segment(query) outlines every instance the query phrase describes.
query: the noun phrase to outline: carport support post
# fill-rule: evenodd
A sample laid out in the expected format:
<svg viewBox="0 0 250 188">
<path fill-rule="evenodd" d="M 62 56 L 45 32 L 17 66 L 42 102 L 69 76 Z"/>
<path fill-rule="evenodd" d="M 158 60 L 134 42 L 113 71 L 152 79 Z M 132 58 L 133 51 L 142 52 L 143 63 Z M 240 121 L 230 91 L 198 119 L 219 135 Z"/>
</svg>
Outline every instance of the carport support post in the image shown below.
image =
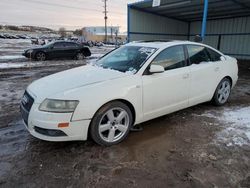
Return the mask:
<svg viewBox="0 0 250 188">
<path fill-rule="evenodd" d="M 208 0 L 204 0 L 204 7 L 203 16 L 202 27 L 201 38 L 202 36 L 202 41 L 204 41 L 206 32 L 206 25 L 207 19 L 208 5 Z"/>
<path fill-rule="evenodd" d="M 130 41 L 130 6 L 131 5 L 127 4 L 127 43 L 131 42 Z"/>
</svg>

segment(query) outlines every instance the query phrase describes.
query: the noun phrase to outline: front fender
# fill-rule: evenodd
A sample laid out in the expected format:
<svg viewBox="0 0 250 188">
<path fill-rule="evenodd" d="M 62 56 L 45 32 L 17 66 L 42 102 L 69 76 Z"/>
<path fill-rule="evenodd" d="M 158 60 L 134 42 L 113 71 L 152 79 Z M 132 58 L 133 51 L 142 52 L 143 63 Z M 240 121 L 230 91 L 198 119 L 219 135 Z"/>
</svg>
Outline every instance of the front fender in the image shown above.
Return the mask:
<svg viewBox="0 0 250 188">
<path fill-rule="evenodd" d="M 131 103 L 135 110 L 136 116 L 135 123 L 140 122 L 143 116 L 142 109 L 142 94 L 141 77 L 136 75 L 131 75 L 133 76 L 129 76 L 117 79 L 105 81 L 100 83 L 97 83 L 86 86 L 68 91 L 64 92 L 63 98 L 73 100 L 78 100 L 80 101 L 72 117 L 72 121 L 75 121 L 87 119 L 92 119 L 94 115 L 100 107 L 109 102 L 115 100 L 122 99 L 127 101 Z"/>
</svg>

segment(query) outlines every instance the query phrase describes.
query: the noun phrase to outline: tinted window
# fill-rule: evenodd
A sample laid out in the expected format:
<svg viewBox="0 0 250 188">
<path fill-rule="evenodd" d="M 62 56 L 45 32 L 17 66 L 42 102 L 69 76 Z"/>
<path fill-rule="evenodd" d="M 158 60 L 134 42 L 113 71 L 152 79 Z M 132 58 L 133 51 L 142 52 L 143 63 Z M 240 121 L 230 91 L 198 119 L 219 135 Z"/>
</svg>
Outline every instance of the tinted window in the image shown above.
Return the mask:
<svg viewBox="0 0 250 188">
<path fill-rule="evenodd" d="M 54 48 L 64 48 L 64 43 L 62 42 L 57 42 L 54 44 Z"/>
<path fill-rule="evenodd" d="M 215 51 L 209 48 L 206 48 L 209 56 L 210 57 L 210 61 L 220 61 L 220 59 L 221 55 Z"/>
<path fill-rule="evenodd" d="M 209 62 L 209 58 L 207 54 L 206 48 L 202 46 L 196 45 L 187 45 L 188 55 L 189 53 L 190 62 L 193 64 L 198 64 L 202 62 Z"/>
<path fill-rule="evenodd" d="M 65 47 L 70 48 L 76 48 L 77 46 L 77 44 L 69 42 L 66 42 L 65 45 Z"/>
<path fill-rule="evenodd" d="M 165 70 L 167 70 L 179 68 L 186 66 L 185 56 L 184 53 L 183 46 L 179 45 L 179 46 L 170 47 L 162 51 L 154 60 L 152 64 L 160 65 L 164 67 Z"/>
</svg>

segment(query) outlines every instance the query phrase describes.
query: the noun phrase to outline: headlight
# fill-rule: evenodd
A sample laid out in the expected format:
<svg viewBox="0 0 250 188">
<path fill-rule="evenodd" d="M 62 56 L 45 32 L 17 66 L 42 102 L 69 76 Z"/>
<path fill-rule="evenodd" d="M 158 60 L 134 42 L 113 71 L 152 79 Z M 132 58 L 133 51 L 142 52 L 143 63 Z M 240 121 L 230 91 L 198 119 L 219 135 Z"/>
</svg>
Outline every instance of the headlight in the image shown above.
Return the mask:
<svg viewBox="0 0 250 188">
<path fill-rule="evenodd" d="M 39 110 L 49 112 L 54 112 L 59 113 L 59 112 L 63 113 L 67 113 L 74 112 L 75 109 L 79 102 L 80 101 L 72 100 L 63 100 L 49 99 L 45 99 L 39 107 Z"/>
<path fill-rule="evenodd" d="M 29 50 L 25 52 L 29 54 L 33 52 L 33 50 Z"/>
</svg>

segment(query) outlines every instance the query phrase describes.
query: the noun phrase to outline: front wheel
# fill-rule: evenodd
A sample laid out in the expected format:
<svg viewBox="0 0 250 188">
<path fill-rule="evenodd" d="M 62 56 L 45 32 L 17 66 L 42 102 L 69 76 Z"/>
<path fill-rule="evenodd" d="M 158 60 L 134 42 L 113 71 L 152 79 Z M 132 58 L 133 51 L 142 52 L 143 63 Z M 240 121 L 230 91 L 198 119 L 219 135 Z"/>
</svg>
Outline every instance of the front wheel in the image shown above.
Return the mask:
<svg viewBox="0 0 250 188">
<path fill-rule="evenodd" d="M 36 57 L 36 60 L 41 61 L 45 61 L 46 59 L 46 54 L 43 52 L 38 52 L 35 57 Z"/>
<path fill-rule="evenodd" d="M 100 109 L 98 111 L 95 115 L 92 121 L 90 129 L 90 134 L 93 140 L 98 144 L 106 146 L 110 146 L 116 144 L 120 142 L 126 138 L 128 134 L 133 121 L 133 117 L 131 111 L 128 106 L 121 102 L 117 101 L 113 102 L 112 102 L 105 105 Z"/>
<path fill-rule="evenodd" d="M 224 105 L 227 101 L 230 95 L 231 89 L 231 83 L 229 79 L 228 78 L 224 78 L 219 84 L 216 89 L 215 93 L 213 97 L 213 103 L 218 106 Z"/>
</svg>

